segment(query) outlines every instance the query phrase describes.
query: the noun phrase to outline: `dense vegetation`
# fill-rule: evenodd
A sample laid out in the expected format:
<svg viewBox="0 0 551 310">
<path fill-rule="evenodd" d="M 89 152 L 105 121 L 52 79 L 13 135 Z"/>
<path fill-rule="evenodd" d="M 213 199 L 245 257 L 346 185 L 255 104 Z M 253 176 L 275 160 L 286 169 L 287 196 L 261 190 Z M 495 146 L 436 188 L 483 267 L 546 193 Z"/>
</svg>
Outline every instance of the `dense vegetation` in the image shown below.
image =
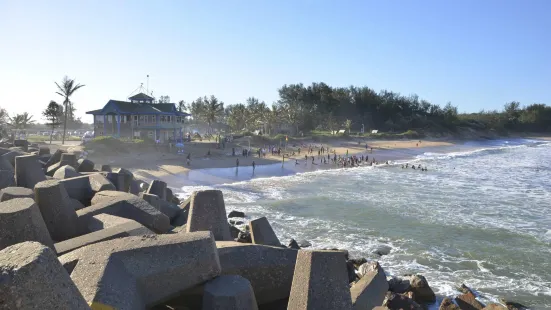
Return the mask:
<svg viewBox="0 0 551 310">
<path fill-rule="evenodd" d="M 329 130 L 350 129 L 354 131 L 377 129 L 381 131 L 400 132 L 415 130 L 426 132 L 453 133 L 462 128 L 469 128 L 477 130 L 494 130 L 501 133 L 507 131 L 525 131 L 538 132 L 551 131 L 551 107 L 544 104 L 533 104 L 523 107 L 516 101 L 505 103 L 503 111 L 484 111 L 468 114 L 459 114 L 457 108 L 449 102 L 443 107 L 421 99 L 416 95 L 404 96 L 391 91 L 384 90 L 377 93 L 368 87 L 331 87 L 324 83 L 314 83 L 309 86 L 298 84 L 285 85 L 279 89 L 279 100 L 273 103 L 271 107 L 255 98 L 248 98 L 246 102 L 226 106 L 214 96 L 200 98 L 187 105 L 180 101 L 179 107 L 189 111 L 195 119 L 209 123 L 223 123 L 228 125 L 235 131 L 259 129 L 263 123 L 270 134 L 282 132 L 281 124 L 287 124 L 286 129 L 292 133 L 307 132 L 314 130 Z"/>
</svg>

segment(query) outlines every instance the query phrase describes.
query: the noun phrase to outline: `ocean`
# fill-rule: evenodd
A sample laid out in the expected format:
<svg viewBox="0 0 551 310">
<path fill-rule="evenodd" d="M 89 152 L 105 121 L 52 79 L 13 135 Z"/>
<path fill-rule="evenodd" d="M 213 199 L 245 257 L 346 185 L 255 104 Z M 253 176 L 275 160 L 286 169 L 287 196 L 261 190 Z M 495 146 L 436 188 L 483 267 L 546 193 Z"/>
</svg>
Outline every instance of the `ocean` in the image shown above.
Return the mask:
<svg viewBox="0 0 551 310">
<path fill-rule="evenodd" d="M 437 148 L 422 150 L 402 150 L 402 158 L 387 166 L 318 170 L 300 165 L 299 169 L 280 168 L 282 165 L 258 166 L 253 176 L 251 168 L 225 169 L 199 172 L 169 183 L 180 182 L 181 188 L 180 195 L 186 197 L 196 189 L 216 188 L 223 191 L 227 211 L 235 210 L 244 211 L 249 219 L 266 216 L 283 244 L 291 238 L 310 241 L 312 248 L 341 248 L 349 250 L 351 257 L 365 257 L 369 260 L 378 260 L 388 275 L 423 274 L 439 298 L 460 294 L 457 288 L 463 283 L 476 291 L 483 302 L 497 301 L 500 297 L 522 303 L 534 309 L 551 309 L 551 144 L 543 141 L 516 139 L 464 143 L 454 148 Z M 428 172 L 400 168 L 406 162 L 428 167 Z M 390 249 L 390 253 L 381 257 L 373 253 L 385 247 Z"/>
</svg>

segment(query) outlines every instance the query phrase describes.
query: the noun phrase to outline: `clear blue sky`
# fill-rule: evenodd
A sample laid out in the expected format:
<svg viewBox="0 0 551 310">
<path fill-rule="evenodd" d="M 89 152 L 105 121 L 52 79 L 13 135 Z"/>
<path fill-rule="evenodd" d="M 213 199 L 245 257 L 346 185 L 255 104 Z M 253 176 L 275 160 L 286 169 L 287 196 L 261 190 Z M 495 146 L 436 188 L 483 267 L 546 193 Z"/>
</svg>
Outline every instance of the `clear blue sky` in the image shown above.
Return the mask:
<svg viewBox="0 0 551 310">
<path fill-rule="evenodd" d="M 252 95 L 270 103 L 278 99 L 277 89 L 284 84 L 297 83 L 325 82 L 333 86 L 366 85 L 376 90 L 387 89 L 407 95 L 414 93 L 425 99 L 443 105 L 449 100 L 462 111 L 501 108 L 506 101 L 519 100 L 522 104 L 551 103 L 551 0 L 529 0 L 389 1 L 262 0 L 198 1 L 112 1 L 38 1 L 0 0 L 0 82 L 1 106 L 13 113 L 27 111 L 38 116 L 50 100 L 63 101 L 55 92 L 54 82 L 67 75 L 86 85 L 74 97 L 78 115 L 83 116 L 85 111 L 100 108 L 110 99 L 123 100 L 150 75 L 150 86 L 155 96 L 169 95 L 173 102 L 183 99 L 188 102 L 200 96 L 214 94 L 227 104 L 235 104 Z M 91 115 L 82 119 L 90 123 Z"/>
</svg>

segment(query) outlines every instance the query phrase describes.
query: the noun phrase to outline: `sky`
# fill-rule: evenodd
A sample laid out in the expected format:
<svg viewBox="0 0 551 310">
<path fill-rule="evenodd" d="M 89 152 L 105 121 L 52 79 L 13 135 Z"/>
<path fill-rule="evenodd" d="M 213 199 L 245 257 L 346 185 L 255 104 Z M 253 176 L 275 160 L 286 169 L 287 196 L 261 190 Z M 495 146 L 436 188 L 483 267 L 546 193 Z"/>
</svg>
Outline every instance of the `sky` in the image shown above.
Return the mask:
<svg viewBox="0 0 551 310">
<path fill-rule="evenodd" d="M 505 103 L 515 100 L 523 104 L 542 103 L 551 104 L 551 0 L 459 0 L 455 1 L 429 0 L 332 1 L 326 0 L 235 0 L 223 1 L 159 0 L 155 1 L 95 0 L 68 1 L 16 0 L 0 0 L 0 106 L 12 114 L 28 111 L 38 119 L 50 100 L 63 102 L 54 85 L 66 75 L 85 85 L 73 97 L 77 115 L 91 123 L 92 117 L 84 112 L 104 107 L 109 99 L 124 100 L 150 76 L 149 89 L 155 96 L 168 95 L 173 103 L 184 99 L 187 103 L 203 95 L 215 95 L 227 105 L 243 102 L 251 95 L 270 104 L 278 99 L 278 88 L 285 84 L 323 82 L 333 86 L 367 86 L 377 91 L 385 89 L 406 95 L 415 94 L 433 103 L 444 105 L 449 101 L 462 112 L 501 109 Z"/>
</svg>

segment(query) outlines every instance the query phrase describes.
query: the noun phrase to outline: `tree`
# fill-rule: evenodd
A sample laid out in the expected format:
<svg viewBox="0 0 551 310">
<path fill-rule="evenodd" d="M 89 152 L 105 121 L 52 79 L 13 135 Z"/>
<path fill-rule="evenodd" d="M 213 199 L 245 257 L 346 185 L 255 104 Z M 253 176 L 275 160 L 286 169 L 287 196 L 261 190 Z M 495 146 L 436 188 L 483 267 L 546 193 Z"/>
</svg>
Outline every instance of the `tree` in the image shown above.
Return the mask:
<svg viewBox="0 0 551 310">
<path fill-rule="evenodd" d="M 34 123 L 35 121 L 31 118 L 34 117 L 30 115 L 26 112 L 25 112 L 21 114 L 17 114 L 12 117 L 8 116 L 9 120 L 9 124 L 13 129 L 18 130 L 23 130 L 29 125 Z"/>
<path fill-rule="evenodd" d="M 47 121 L 48 121 L 47 125 L 51 126 L 52 130 L 50 136 L 50 145 L 52 142 L 52 138 L 55 127 L 60 125 L 61 124 L 62 124 L 61 120 L 63 116 L 63 107 L 55 102 L 56 101 L 50 101 L 50 102 L 47 107 L 42 113 L 42 114 Z"/>
<path fill-rule="evenodd" d="M 204 106 L 204 112 L 203 110 L 205 121 L 208 123 L 209 129 L 212 133 L 212 123 L 213 123 L 223 114 L 224 110 L 224 103 L 220 101 L 213 95 L 212 94 L 210 98 L 206 98 L 206 96 L 203 100 L 205 105 Z"/>
<path fill-rule="evenodd" d="M 69 107 L 71 104 L 71 111 L 72 109 L 72 104 L 70 98 L 77 90 L 85 86 L 80 84 L 75 84 L 75 81 L 65 76 L 62 81 L 60 86 L 57 82 L 55 83 L 59 91 L 55 93 L 65 98 L 63 103 L 65 112 L 65 116 L 63 122 L 63 127 L 62 144 L 64 144 L 65 140 Z"/>
<path fill-rule="evenodd" d="M 170 103 L 170 97 L 168 96 L 160 96 L 158 100 L 157 99 L 157 103 Z"/>
<path fill-rule="evenodd" d="M 184 100 L 180 100 L 178 103 L 178 111 L 180 112 L 184 112 L 188 110 L 188 106 L 186 104 Z"/>
<path fill-rule="evenodd" d="M 7 136 L 7 129 L 8 121 L 9 117 L 7 111 L 3 108 L 0 107 L 0 138 Z"/>
<path fill-rule="evenodd" d="M 348 134 L 350 134 L 350 133 L 352 122 L 350 119 L 347 119 L 344 123 L 343 125 L 345 128 Z"/>
</svg>

